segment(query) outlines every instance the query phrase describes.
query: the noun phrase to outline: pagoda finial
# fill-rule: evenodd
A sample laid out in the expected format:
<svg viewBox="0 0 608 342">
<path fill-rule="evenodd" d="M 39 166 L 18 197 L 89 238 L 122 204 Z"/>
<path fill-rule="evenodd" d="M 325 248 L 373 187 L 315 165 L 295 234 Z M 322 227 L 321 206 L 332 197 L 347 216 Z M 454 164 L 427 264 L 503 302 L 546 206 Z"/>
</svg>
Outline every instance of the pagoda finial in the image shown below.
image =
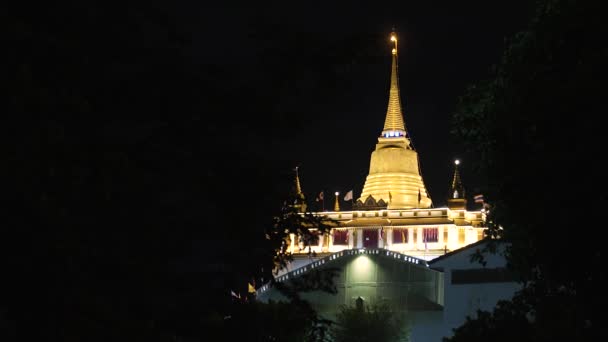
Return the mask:
<svg viewBox="0 0 608 342">
<path fill-rule="evenodd" d="M 388 107 L 384 127 L 381 135 L 385 138 L 402 138 L 406 137 L 406 133 L 401 106 L 399 85 L 398 78 L 398 38 L 394 28 L 389 39 L 393 42 L 392 57 L 391 80 L 390 85 Z"/>
<path fill-rule="evenodd" d="M 394 48 L 393 46 L 392 53 L 393 55 L 397 55 L 397 47 L 398 49 L 397 42 L 397 36 L 396 31 L 394 25 L 391 34 L 390 40 L 394 43 Z"/>
</svg>

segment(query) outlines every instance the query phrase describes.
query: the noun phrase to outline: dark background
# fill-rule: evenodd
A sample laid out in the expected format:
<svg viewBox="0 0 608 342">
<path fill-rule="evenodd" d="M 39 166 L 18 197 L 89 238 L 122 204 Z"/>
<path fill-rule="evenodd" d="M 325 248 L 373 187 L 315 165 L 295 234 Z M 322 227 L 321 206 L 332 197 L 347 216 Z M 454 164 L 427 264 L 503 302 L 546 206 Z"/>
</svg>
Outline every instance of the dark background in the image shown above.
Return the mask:
<svg viewBox="0 0 608 342">
<path fill-rule="evenodd" d="M 399 36 L 399 74 L 405 122 L 419 155 L 423 178 L 436 206 L 444 205 L 453 170 L 453 159 L 461 158 L 462 177 L 470 200 L 479 187 L 459 144 L 449 136 L 450 114 L 467 84 L 488 76 L 491 66 L 499 60 L 507 37 L 522 29 L 529 12 L 529 2 L 415 2 L 401 1 L 364 6 L 345 3 L 321 3 L 297 2 L 279 5 L 255 5 L 230 8 L 189 8 L 184 18 L 192 35 L 193 56 L 201 63 L 218 64 L 232 71 L 234 79 L 222 74 L 231 82 L 243 83 L 251 87 L 255 97 L 267 96 L 259 114 L 243 110 L 237 120 L 246 126 L 247 134 L 242 137 L 252 154 L 284 161 L 288 167 L 299 165 L 303 190 L 311 201 L 324 189 L 326 197 L 326 208 L 333 207 L 333 192 L 339 190 L 343 194 L 354 188 L 355 200 L 359 196 L 369 169 L 369 159 L 384 123 L 387 103 L 390 72 L 390 32 L 394 26 Z M 282 121 L 292 121 L 287 127 L 281 126 Z"/>
</svg>

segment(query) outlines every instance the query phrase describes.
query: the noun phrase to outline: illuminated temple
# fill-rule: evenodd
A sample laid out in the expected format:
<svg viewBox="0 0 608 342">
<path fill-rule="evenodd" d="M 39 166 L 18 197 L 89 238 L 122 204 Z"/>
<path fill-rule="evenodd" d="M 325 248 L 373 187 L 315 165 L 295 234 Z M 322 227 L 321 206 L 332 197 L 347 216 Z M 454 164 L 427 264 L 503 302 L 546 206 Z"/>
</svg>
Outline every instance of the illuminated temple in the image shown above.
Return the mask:
<svg viewBox="0 0 608 342">
<path fill-rule="evenodd" d="M 384 301 L 411 317 L 410 337 L 412 341 L 440 341 L 442 336 L 451 335 L 451 329 L 462 323 L 467 315 L 474 315 L 477 309 L 491 309 L 498 299 L 509 297 L 518 286 L 505 275 L 505 259 L 488 257 L 488 266 L 470 264 L 470 255 L 483 245 L 485 214 L 482 208 L 475 211 L 468 210 L 464 189 L 456 161 L 446 207 L 434 207 L 420 172 L 418 155 L 412 144 L 405 124 L 399 91 L 397 38 L 394 32 L 390 37 L 393 42 L 390 90 L 385 122 L 370 160 L 369 172 L 360 196 L 349 211 L 340 211 L 337 195 L 334 210 L 315 213 L 335 220 L 339 224 L 328 233 L 318 236 L 318 243 L 307 247 L 292 233 L 288 242 L 290 251 L 295 258 L 286 268 L 278 271 L 275 281 L 286 282 L 310 272 L 331 267 L 340 270 L 336 282 L 338 293 L 334 295 L 318 292 L 302 294 L 320 313 L 333 316 L 340 305 L 353 305 L 359 298 L 370 304 Z M 256 296 L 259 301 L 281 300 L 281 295 L 268 283 L 257 289 Z M 296 169 L 295 190 L 302 201 L 300 211 L 304 212 L 306 208 L 299 178 Z"/>
<path fill-rule="evenodd" d="M 354 248 L 381 248 L 428 260 L 478 241 L 483 237 L 484 212 L 480 211 L 468 211 L 463 187 L 456 163 L 447 208 L 434 208 L 420 172 L 418 154 L 414 149 L 405 126 L 401 103 L 398 78 L 398 59 L 396 34 L 390 37 L 393 42 L 390 89 L 385 122 L 374 151 L 371 155 L 369 171 L 360 198 L 354 203 L 352 211 L 339 211 L 338 202 L 334 207 L 335 211 L 318 213 L 339 221 L 339 227 L 332 230 L 329 235 L 319 236 L 318 246 L 302 246 L 295 235 L 291 235 L 290 250 L 296 257 L 295 267 L 299 266 L 298 254 L 306 255 L 311 251 L 320 256 Z M 300 181 L 296 172 L 296 191 L 302 196 Z"/>
</svg>

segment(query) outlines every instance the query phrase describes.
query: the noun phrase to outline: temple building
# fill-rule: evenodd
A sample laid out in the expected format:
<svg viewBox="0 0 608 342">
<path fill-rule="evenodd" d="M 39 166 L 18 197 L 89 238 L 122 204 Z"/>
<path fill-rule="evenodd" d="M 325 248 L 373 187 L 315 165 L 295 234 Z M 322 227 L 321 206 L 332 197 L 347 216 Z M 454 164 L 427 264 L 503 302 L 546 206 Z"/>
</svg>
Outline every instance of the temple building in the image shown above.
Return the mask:
<svg viewBox="0 0 608 342">
<path fill-rule="evenodd" d="M 464 187 L 461 180 L 458 161 L 455 162 L 453 176 L 448 190 L 447 207 L 434 207 L 420 171 L 418 154 L 413 146 L 404 121 L 399 90 L 397 37 L 394 31 L 390 38 L 393 43 L 390 89 L 385 121 L 370 159 L 369 173 L 360 196 L 349 211 L 340 210 L 337 193 L 334 210 L 315 213 L 334 219 L 338 223 L 329 233 L 318 236 L 318 243 L 306 246 L 294 233 L 289 238 L 289 251 L 295 259 L 286 268 L 277 271 L 276 282 L 287 282 L 306 273 L 331 267 L 340 270 L 336 282 L 338 293 L 334 295 L 317 292 L 303 294 L 321 314 L 333 316 L 341 305 L 354 305 L 356 300 L 363 300 L 367 303 L 387 302 L 399 312 L 407 314 L 411 323 L 411 341 L 438 341 L 464 320 L 467 315 L 474 315 L 477 307 L 491 308 L 498 299 L 509 298 L 518 287 L 512 279 L 504 276 L 504 258 L 495 262 L 500 271 L 484 272 L 484 266 L 471 264 L 464 256 L 473 253 L 484 243 L 485 215 L 484 209 L 468 211 Z M 257 289 L 256 297 L 259 301 L 281 300 L 281 294 L 270 284 L 266 284 Z M 300 180 L 296 169 L 295 186 L 300 212 L 306 211 Z M 475 297 L 491 287 L 501 290 L 481 298 Z M 464 301 L 468 303 L 466 308 L 456 307 Z M 460 272 L 456 278 L 452 277 L 453 270 Z M 433 334 L 426 334 L 427 329 L 433 330 Z M 437 267 L 433 267 L 434 260 L 438 260 Z M 460 269 L 471 269 L 468 274 Z M 451 308 L 445 306 L 455 302 Z M 476 276 L 467 278 L 470 273 Z"/>
</svg>

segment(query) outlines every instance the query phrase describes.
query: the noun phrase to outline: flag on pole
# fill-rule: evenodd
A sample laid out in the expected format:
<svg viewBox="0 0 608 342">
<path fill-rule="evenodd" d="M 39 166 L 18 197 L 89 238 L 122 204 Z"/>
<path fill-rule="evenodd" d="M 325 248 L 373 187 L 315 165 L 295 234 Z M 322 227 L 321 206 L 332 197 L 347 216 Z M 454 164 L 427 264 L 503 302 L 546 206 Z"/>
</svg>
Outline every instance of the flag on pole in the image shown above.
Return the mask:
<svg viewBox="0 0 608 342">
<path fill-rule="evenodd" d="M 248 293 L 255 293 L 256 291 L 255 286 L 250 283 L 248 283 Z"/>
<path fill-rule="evenodd" d="M 239 294 L 238 296 L 232 289 L 231 291 L 231 295 L 232 297 L 240 299 L 241 298 Z"/>
<path fill-rule="evenodd" d="M 316 200 L 317 201 L 323 201 L 324 199 L 324 193 L 325 192 L 321 191 L 318 196 Z"/>
<path fill-rule="evenodd" d="M 475 195 L 474 198 L 475 203 L 482 203 L 483 205 L 484 201 L 484 196 L 481 194 L 477 194 L 479 195 Z"/>
<path fill-rule="evenodd" d="M 347 192 L 344 198 L 344 201 L 352 200 L 353 198 L 353 190 L 351 190 Z"/>
<path fill-rule="evenodd" d="M 406 240 L 404 232 L 405 231 L 404 229 L 400 229 L 401 233 L 402 243 L 406 243 Z"/>
<path fill-rule="evenodd" d="M 321 210 L 324 211 L 325 211 L 324 206 L 324 193 L 322 190 L 317 197 L 316 200 L 317 202 L 321 202 Z"/>
</svg>

